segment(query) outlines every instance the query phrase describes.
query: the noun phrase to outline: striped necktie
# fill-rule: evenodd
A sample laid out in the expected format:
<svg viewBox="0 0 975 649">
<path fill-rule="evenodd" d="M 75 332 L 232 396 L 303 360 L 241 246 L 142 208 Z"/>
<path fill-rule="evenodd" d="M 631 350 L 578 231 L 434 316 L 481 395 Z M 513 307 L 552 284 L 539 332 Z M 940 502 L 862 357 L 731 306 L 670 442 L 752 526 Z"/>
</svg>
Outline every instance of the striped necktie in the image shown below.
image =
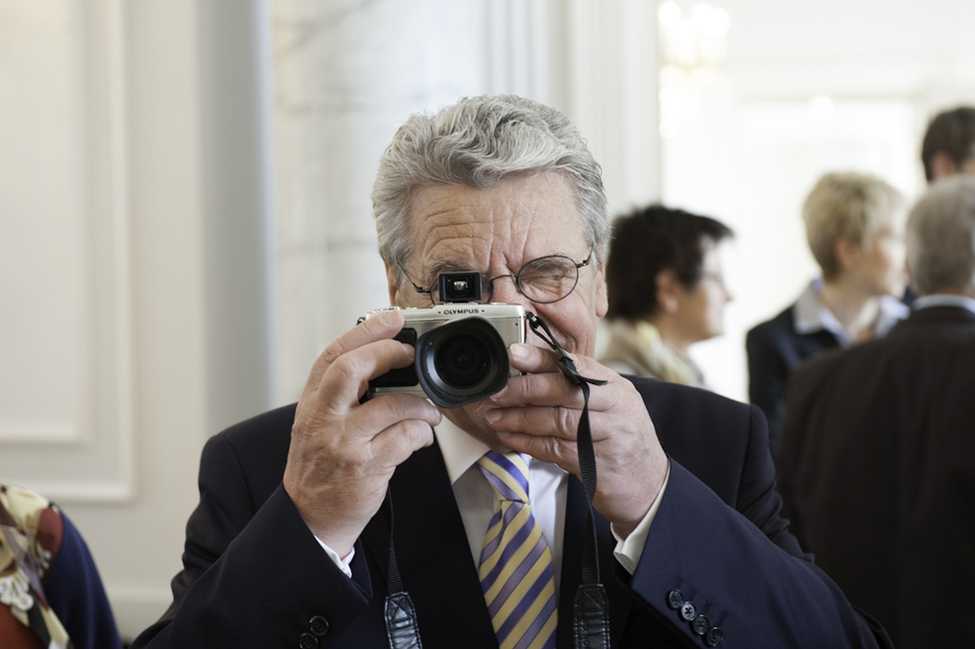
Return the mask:
<svg viewBox="0 0 975 649">
<path fill-rule="evenodd" d="M 478 460 L 479 467 L 494 489 L 498 502 L 486 535 L 480 561 L 479 576 L 500 649 L 554 649 L 557 617 L 552 556 L 545 538 L 529 507 L 529 457 L 512 452 L 505 455 L 491 451 Z"/>
</svg>

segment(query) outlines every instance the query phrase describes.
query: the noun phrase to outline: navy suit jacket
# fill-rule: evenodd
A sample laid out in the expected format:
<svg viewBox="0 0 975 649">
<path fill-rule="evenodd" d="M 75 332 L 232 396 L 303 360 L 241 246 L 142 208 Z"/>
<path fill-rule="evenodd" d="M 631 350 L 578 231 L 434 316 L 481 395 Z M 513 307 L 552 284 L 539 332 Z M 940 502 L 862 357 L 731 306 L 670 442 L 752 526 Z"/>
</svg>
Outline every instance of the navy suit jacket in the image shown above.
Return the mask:
<svg viewBox="0 0 975 649">
<path fill-rule="evenodd" d="M 867 609 L 884 624 L 899 649 L 972 646 L 973 640 L 966 624 L 946 624 L 943 616 L 918 610 L 918 594 L 924 593 L 960 612 L 975 609 L 975 426 L 975 314 L 960 307 L 924 307 L 892 329 L 885 338 L 816 358 L 795 372 L 789 391 L 783 442 L 778 464 L 780 487 L 805 547 L 815 553 L 819 565 L 840 584 L 852 602 Z"/>
<path fill-rule="evenodd" d="M 834 334 L 826 330 L 820 330 L 804 334 L 795 331 L 794 304 L 770 320 L 756 326 L 748 332 L 746 338 L 749 378 L 749 401 L 763 410 L 768 422 L 770 446 L 774 456 L 778 453 L 783 422 L 788 381 L 793 370 L 809 357 L 839 346 L 839 341 Z"/>
<path fill-rule="evenodd" d="M 632 379 L 644 397 L 664 448 L 673 460 L 671 476 L 636 572 L 631 577 L 611 557 L 615 543 L 605 519 L 597 518 L 603 580 L 609 593 L 613 648 L 703 646 L 702 638 L 666 604 L 669 591 L 679 589 L 723 633 L 722 647 L 889 647 L 884 630 L 852 608 L 834 584 L 804 556 L 780 514 L 764 420 L 759 410 L 701 390 L 645 379 Z M 201 502 L 188 522 L 183 571 L 173 579 L 174 602 L 163 618 L 138 639 L 133 647 L 298 647 L 304 633 L 308 645 L 327 620 L 328 632 L 317 634 L 317 647 L 387 648 L 383 614 L 389 538 L 387 519 L 382 511 L 371 520 L 358 540 L 349 580 L 323 552 L 281 485 L 295 408 L 291 405 L 246 421 L 212 438 L 204 449 L 200 475 Z M 395 545 L 403 583 L 415 603 L 424 649 L 497 647 L 460 516 L 438 446 L 418 450 L 398 468 L 390 484 L 395 521 Z M 572 604 L 579 579 L 586 505 L 580 482 L 570 476 L 561 574 L 558 647 L 572 647 Z"/>
</svg>

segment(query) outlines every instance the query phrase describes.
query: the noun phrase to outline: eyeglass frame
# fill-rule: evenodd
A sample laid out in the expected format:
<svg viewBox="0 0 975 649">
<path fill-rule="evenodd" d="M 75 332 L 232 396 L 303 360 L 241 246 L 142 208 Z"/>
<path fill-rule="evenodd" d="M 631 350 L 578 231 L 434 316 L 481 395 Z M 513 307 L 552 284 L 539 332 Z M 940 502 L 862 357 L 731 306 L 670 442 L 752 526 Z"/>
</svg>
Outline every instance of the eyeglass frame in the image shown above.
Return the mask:
<svg viewBox="0 0 975 649">
<path fill-rule="evenodd" d="M 488 301 L 493 294 L 493 282 L 498 279 L 507 278 L 512 278 L 516 289 L 519 293 L 535 304 L 552 304 L 560 301 L 571 295 L 579 283 L 580 269 L 591 264 L 595 248 L 590 248 L 588 255 L 582 262 L 577 262 L 569 256 L 561 254 L 547 255 L 526 261 L 515 274 L 503 274 L 489 279 L 485 273 L 478 273 L 482 279 L 482 289 L 486 280 L 487 282 Z M 542 260 L 552 258 L 562 258 L 567 260 L 575 267 L 576 273 L 575 281 L 571 289 L 564 295 L 554 300 L 548 301 L 532 300 L 523 290 L 519 275 L 529 265 Z M 432 306 L 438 305 L 433 297 L 433 288 L 436 284 L 427 289 L 423 289 L 413 281 L 402 264 L 398 263 L 399 268 L 417 293 L 429 295 Z"/>
</svg>

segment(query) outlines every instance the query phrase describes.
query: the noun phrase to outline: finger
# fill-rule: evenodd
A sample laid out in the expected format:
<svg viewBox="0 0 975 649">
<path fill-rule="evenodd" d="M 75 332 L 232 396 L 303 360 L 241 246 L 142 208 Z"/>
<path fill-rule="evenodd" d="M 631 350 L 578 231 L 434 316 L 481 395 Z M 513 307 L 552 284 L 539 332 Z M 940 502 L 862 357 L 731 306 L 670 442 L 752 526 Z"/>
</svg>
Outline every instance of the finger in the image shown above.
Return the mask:
<svg viewBox="0 0 975 649">
<path fill-rule="evenodd" d="M 574 440 L 566 440 L 553 437 L 532 435 L 519 432 L 499 432 L 498 437 L 502 444 L 517 452 L 527 454 L 538 460 L 558 465 L 565 471 L 578 475 L 580 474 L 577 446 Z"/>
<path fill-rule="evenodd" d="M 510 378 L 505 388 L 490 397 L 490 403 L 497 407 L 511 407 L 521 405 L 548 406 L 554 407 L 559 406 L 581 410 L 586 404 L 585 396 L 581 387 L 570 382 L 559 369 L 548 373 L 525 374 Z M 589 408 L 594 411 L 602 411 L 613 407 L 620 399 L 621 390 L 630 388 L 631 384 L 607 368 L 608 376 L 606 385 L 589 385 Z"/>
<path fill-rule="evenodd" d="M 413 453 L 421 448 L 433 445 L 434 435 L 430 422 L 424 419 L 410 419 L 397 422 L 380 432 L 374 440 L 379 456 L 387 458 L 391 462 L 391 466 L 397 466 L 406 460 Z"/>
<path fill-rule="evenodd" d="M 538 437 L 550 437 L 574 441 L 577 436 L 578 427 L 581 416 L 581 410 L 558 407 L 543 407 L 525 406 L 524 407 L 498 408 L 489 410 L 484 414 L 489 426 L 495 432 L 523 433 Z"/>
<path fill-rule="evenodd" d="M 343 354 L 329 365 L 319 384 L 315 389 L 325 400 L 346 407 L 351 407 L 356 404 L 368 388 L 368 381 L 384 374 L 393 369 L 407 367 L 413 363 L 415 350 L 412 346 L 389 339 L 372 342 Z"/>
<path fill-rule="evenodd" d="M 314 363 L 305 387 L 305 391 L 317 389 L 325 372 L 338 358 L 351 351 L 373 342 L 385 339 L 390 339 L 397 335 L 405 323 L 405 319 L 402 313 L 398 311 L 390 311 L 374 318 L 368 318 L 348 331 L 328 345 Z"/>
<path fill-rule="evenodd" d="M 403 421 L 414 421 L 421 422 L 428 428 L 440 425 L 442 418 L 442 414 L 440 410 L 426 399 L 417 395 L 401 394 L 387 394 L 371 399 L 357 408 L 353 417 L 354 423 L 370 430 L 383 431 Z"/>
<path fill-rule="evenodd" d="M 584 396 L 581 389 L 568 381 L 559 371 L 540 374 L 526 374 L 510 378 L 505 388 L 489 398 L 493 406 L 506 408 L 524 405 L 557 407 L 562 406 L 581 409 L 584 405 Z"/>
<path fill-rule="evenodd" d="M 561 372 L 556 354 L 553 350 L 523 343 L 514 343 L 509 348 L 509 358 L 513 367 L 525 373 Z M 579 373 L 588 377 L 603 380 L 611 379 L 617 374 L 589 357 L 573 354 L 568 354 Z"/>
</svg>

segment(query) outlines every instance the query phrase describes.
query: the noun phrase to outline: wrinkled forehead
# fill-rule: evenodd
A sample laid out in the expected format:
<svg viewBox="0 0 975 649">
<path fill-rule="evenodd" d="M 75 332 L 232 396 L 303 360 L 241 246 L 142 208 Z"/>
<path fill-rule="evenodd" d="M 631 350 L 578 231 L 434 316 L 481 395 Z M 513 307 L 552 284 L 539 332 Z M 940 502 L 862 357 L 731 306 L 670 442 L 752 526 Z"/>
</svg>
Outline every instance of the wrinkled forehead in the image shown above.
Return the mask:
<svg viewBox="0 0 975 649">
<path fill-rule="evenodd" d="M 458 185 L 432 185 L 419 190 L 411 200 L 408 232 L 411 257 L 422 257 L 415 262 L 456 259 L 465 263 L 471 258 L 484 262 L 500 256 L 512 262 L 527 261 L 534 257 L 555 254 L 577 255 L 584 252 L 585 244 L 573 188 L 561 174 L 550 172 L 511 178 L 484 189 Z"/>
</svg>

